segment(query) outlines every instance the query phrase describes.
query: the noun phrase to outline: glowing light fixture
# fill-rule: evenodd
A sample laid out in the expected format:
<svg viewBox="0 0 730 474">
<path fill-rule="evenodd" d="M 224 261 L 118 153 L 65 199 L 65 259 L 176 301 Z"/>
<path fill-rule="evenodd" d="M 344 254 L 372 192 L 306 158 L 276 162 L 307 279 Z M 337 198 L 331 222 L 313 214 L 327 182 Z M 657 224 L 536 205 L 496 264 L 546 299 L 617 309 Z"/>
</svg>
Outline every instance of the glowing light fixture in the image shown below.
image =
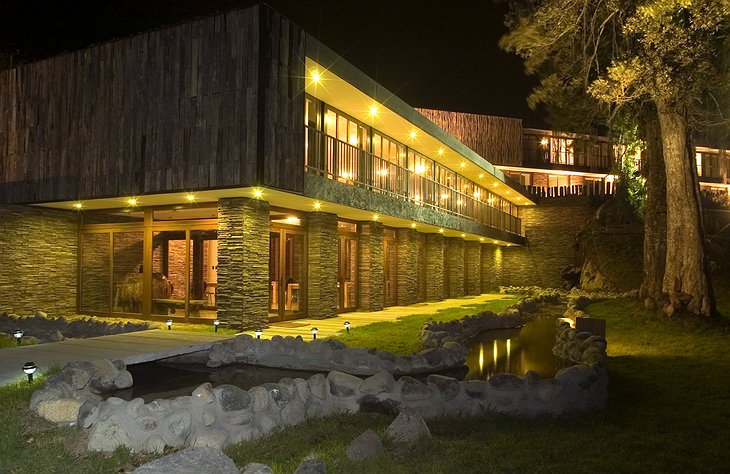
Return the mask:
<svg viewBox="0 0 730 474">
<path fill-rule="evenodd" d="M 417 132 L 414 130 L 413 130 L 409 133 L 409 137 L 412 139 L 415 139 L 417 135 Z"/>
<path fill-rule="evenodd" d="M 138 201 L 137 198 L 132 197 L 127 199 L 127 204 L 130 206 L 134 207 L 138 205 Z"/>
<path fill-rule="evenodd" d="M 443 156 L 444 154 L 444 148 L 439 148 L 437 152 L 437 153 L 439 156 Z"/>
<path fill-rule="evenodd" d="M 494 244 L 498 244 L 498 241 L 496 240 L 493 241 Z"/>
<path fill-rule="evenodd" d="M 190 193 L 189 192 L 186 196 L 186 200 L 191 203 L 195 201 L 196 197 L 194 194 Z"/>
<path fill-rule="evenodd" d="M 312 326 L 311 331 L 313 339 L 314 340 L 316 340 L 318 331 L 318 328 Z"/>
<path fill-rule="evenodd" d="M 369 112 L 371 117 L 375 117 L 378 113 L 378 107 L 375 105 L 371 105 L 369 109 Z"/>
<path fill-rule="evenodd" d="M 425 165 L 419 164 L 415 166 L 415 173 L 418 174 L 424 174 L 426 170 L 426 169 Z"/>
<path fill-rule="evenodd" d="M 481 173 L 477 176 L 481 179 L 485 176 L 483 175 L 485 174 Z"/>
<path fill-rule="evenodd" d="M 410 227 L 414 229 L 416 228 L 417 224 L 415 223 L 411 223 Z"/>
<path fill-rule="evenodd" d="M 23 365 L 22 369 L 23 371 L 27 376 L 28 378 L 28 382 L 30 385 L 33 381 L 33 374 L 37 371 L 37 367 L 34 362 L 27 362 Z"/>
<path fill-rule="evenodd" d="M 479 192 L 478 190 L 474 192 L 474 198 L 478 199 L 480 196 L 480 190 Z"/>
<path fill-rule="evenodd" d="M 262 190 L 257 188 L 258 189 L 254 189 L 253 193 L 254 197 L 258 199 L 262 197 L 263 196 L 263 192 Z"/>
<path fill-rule="evenodd" d="M 374 221 L 378 221 L 379 220 L 379 216 L 378 214 L 374 214 L 372 217 L 373 222 Z"/>
<path fill-rule="evenodd" d="M 322 78 L 320 73 L 318 73 L 320 72 L 316 70 L 311 72 L 311 77 L 312 83 L 313 83 L 317 84 L 321 82 Z"/>
<path fill-rule="evenodd" d="M 441 199 L 444 200 L 449 198 L 448 194 L 444 193 L 443 192 L 440 196 Z"/>
<path fill-rule="evenodd" d="M 457 205 L 462 205 L 463 203 L 464 202 L 460 199 L 457 200 Z"/>
<path fill-rule="evenodd" d="M 220 322 L 217 318 L 213 323 L 214 327 L 214 332 L 218 333 L 218 328 L 220 324 Z"/>
<path fill-rule="evenodd" d="M 288 216 L 285 220 L 286 223 L 289 224 L 294 225 L 298 225 L 302 222 L 301 221 L 298 217 L 292 216 Z"/>
<path fill-rule="evenodd" d="M 344 324 L 345 329 L 348 334 L 349 334 L 351 325 L 349 321 L 345 321 Z"/>
<path fill-rule="evenodd" d="M 463 234 L 462 232 L 461 237 L 464 238 L 465 236 L 464 232 Z"/>
<path fill-rule="evenodd" d="M 484 242 L 485 239 L 482 237 L 479 238 L 480 242 Z"/>
<path fill-rule="evenodd" d="M 442 234 L 444 233 L 444 230 L 445 229 L 441 228 L 437 231 Z"/>
<path fill-rule="evenodd" d="M 23 330 L 17 329 L 13 332 L 14 339 L 15 338 L 18 345 L 21 345 L 21 340 L 24 334 Z"/>
<path fill-rule="evenodd" d="M 543 137 L 540 141 L 540 145 L 543 146 L 547 146 L 548 144 L 548 139 Z"/>
<path fill-rule="evenodd" d="M 76 210 L 81 210 L 83 207 L 83 203 L 79 202 L 75 202 L 74 204 L 73 202 L 73 208 Z"/>
<path fill-rule="evenodd" d="M 260 339 L 263 332 L 262 329 L 257 329 L 254 331 L 257 339 Z"/>
<path fill-rule="evenodd" d="M 169 331 L 171 329 L 173 323 L 172 319 L 168 319 L 165 323 Z"/>
<path fill-rule="evenodd" d="M 499 186 L 499 184 L 496 180 L 493 184 L 493 188 L 494 186 L 495 188 Z"/>
<path fill-rule="evenodd" d="M 466 167 L 466 163 L 465 162 L 461 162 L 460 165 L 460 166 L 462 169 Z"/>
<path fill-rule="evenodd" d="M 380 176 L 384 176 L 388 174 L 388 170 L 385 168 L 377 170 L 376 174 Z"/>
<path fill-rule="evenodd" d="M 313 204 L 313 208 L 316 210 L 320 210 L 321 208 L 321 203 L 318 201 L 317 201 Z"/>
</svg>

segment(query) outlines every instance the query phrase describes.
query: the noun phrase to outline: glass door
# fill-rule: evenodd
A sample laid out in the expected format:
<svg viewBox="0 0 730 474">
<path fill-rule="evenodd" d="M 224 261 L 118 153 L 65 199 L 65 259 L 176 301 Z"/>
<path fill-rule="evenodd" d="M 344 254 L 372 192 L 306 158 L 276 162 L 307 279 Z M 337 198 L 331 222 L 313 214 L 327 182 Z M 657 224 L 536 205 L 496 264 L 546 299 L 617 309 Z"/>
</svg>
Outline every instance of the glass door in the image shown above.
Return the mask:
<svg viewBox="0 0 730 474">
<path fill-rule="evenodd" d="M 269 271 L 270 275 L 269 294 L 269 319 L 275 321 L 293 319 L 303 316 L 305 289 L 304 285 L 306 270 L 305 235 L 303 231 L 283 228 L 274 228 L 270 233 L 270 252 Z"/>
<path fill-rule="evenodd" d="M 342 235 L 339 236 L 339 255 L 338 278 L 338 310 L 343 311 L 354 310 L 357 306 L 357 243 L 356 236 L 350 234 Z"/>
</svg>

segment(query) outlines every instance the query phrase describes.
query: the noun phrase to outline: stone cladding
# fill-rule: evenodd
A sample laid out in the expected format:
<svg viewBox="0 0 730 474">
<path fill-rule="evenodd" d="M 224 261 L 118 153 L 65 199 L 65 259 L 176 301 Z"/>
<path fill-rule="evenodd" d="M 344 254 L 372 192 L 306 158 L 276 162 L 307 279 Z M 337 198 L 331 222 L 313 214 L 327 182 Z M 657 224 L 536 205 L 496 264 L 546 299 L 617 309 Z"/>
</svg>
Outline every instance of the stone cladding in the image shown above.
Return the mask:
<svg viewBox="0 0 730 474">
<path fill-rule="evenodd" d="M 329 318 L 337 315 L 338 299 L 338 251 L 337 216 L 333 214 L 321 212 L 313 212 L 308 214 L 308 274 L 307 290 L 308 298 L 308 318 Z"/>
</svg>

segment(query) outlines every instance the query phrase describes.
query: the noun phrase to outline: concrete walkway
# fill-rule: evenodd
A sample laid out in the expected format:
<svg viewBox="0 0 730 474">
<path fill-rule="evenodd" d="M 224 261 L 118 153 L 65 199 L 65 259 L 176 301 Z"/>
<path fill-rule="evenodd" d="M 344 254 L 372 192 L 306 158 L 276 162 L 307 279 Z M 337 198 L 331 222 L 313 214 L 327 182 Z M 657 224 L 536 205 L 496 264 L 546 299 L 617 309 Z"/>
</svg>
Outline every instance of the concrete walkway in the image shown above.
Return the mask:
<svg viewBox="0 0 730 474">
<path fill-rule="evenodd" d="M 269 338 L 274 335 L 289 336 L 300 336 L 309 341 L 312 337 L 311 329 L 315 326 L 318 330 L 317 338 L 326 338 L 335 335 L 344 330 L 344 322 L 348 320 L 351 324 L 351 332 L 362 326 L 376 322 L 389 321 L 394 321 L 402 317 L 418 314 L 433 314 L 444 309 L 467 306 L 471 306 L 508 297 L 511 295 L 497 294 L 483 294 L 478 296 L 443 300 L 438 302 L 423 303 L 407 306 L 396 306 L 387 308 L 381 311 L 360 311 L 344 313 L 333 318 L 323 319 L 299 319 L 288 321 L 270 323 L 270 327 L 263 331 L 262 338 Z M 245 333 L 253 335 L 252 330 Z"/>
<path fill-rule="evenodd" d="M 26 378 L 21 368 L 25 362 L 32 361 L 38 366 L 40 373 L 55 365 L 62 366 L 71 361 L 87 361 L 102 358 L 123 360 L 127 364 L 140 363 L 207 349 L 215 342 L 230 339 L 231 335 L 155 329 L 151 330 L 82 339 L 69 339 L 59 342 L 0 349 L 0 386 Z"/>
</svg>

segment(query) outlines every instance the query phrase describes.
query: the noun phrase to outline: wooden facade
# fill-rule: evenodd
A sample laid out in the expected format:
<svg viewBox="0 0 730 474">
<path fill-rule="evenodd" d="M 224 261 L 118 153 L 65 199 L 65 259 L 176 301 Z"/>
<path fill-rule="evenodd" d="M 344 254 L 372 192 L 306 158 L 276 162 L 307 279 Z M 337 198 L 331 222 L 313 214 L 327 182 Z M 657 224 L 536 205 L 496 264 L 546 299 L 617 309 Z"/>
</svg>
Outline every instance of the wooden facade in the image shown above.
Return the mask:
<svg viewBox="0 0 730 474">
<path fill-rule="evenodd" d="M 517 166 L 522 165 L 522 143 L 523 127 L 520 119 L 427 109 L 416 109 L 423 115 L 494 165 Z"/>
<path fill-rule="evenodd" d="M 267 6 L 254 6 L 103 44 L 0 72 L 0 203 L 29 203 L 256 185 L 260 184 L 298 192 L 303 188 L 304 134 L 303 125 L 304 32 Z"/>
</svg>

